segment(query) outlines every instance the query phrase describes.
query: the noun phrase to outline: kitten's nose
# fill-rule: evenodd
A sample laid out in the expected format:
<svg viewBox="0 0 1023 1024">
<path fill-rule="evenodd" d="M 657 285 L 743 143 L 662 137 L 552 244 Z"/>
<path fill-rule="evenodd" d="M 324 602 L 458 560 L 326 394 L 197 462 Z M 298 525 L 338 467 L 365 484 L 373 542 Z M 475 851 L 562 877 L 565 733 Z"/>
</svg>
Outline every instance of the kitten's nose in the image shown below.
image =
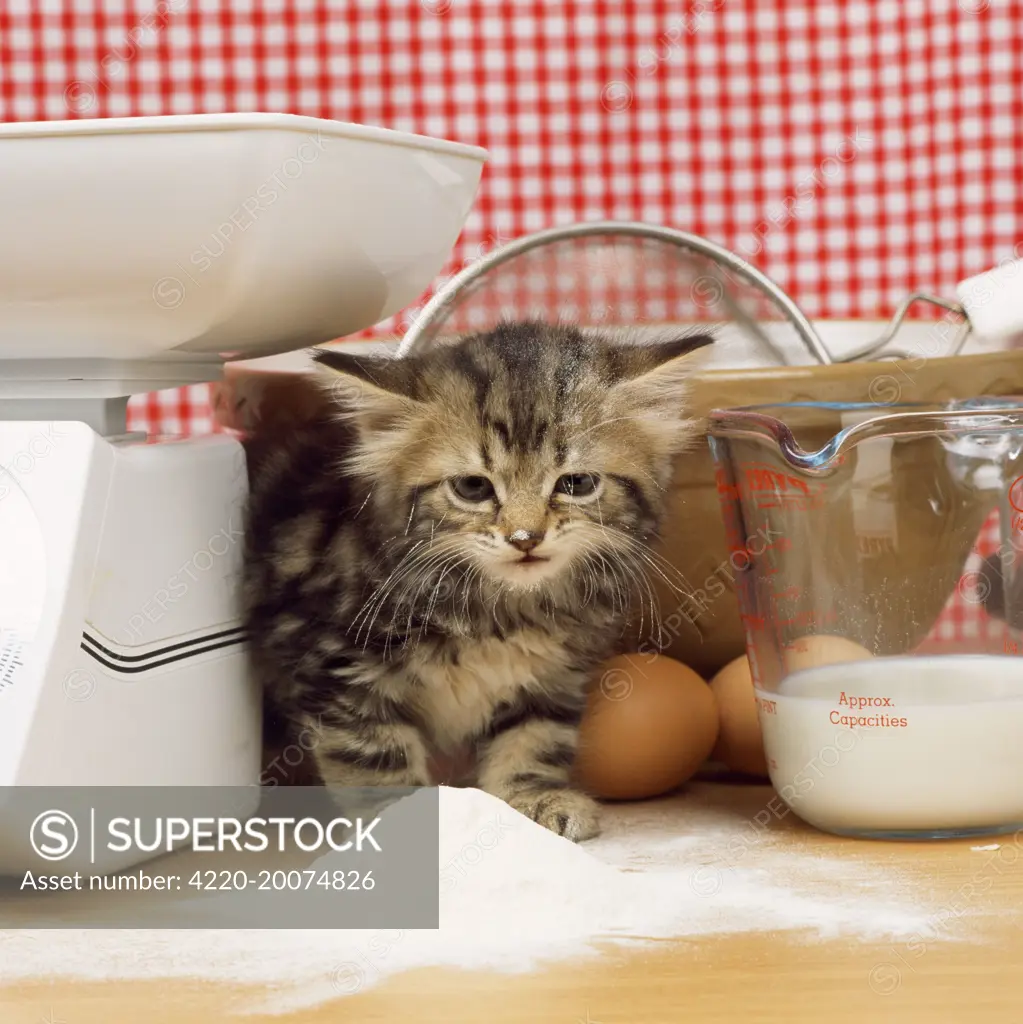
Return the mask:
<svg viewBox="0 0 1023 1024">
<path fill-rule="evenodd" d="M 545 535 L 541 532 L 533 532 L 523 529 L 515 531 L 505 538 L 510 544 L 523 553 L 527 553 L 533 550 L 541 543 Z"/>
</svg>

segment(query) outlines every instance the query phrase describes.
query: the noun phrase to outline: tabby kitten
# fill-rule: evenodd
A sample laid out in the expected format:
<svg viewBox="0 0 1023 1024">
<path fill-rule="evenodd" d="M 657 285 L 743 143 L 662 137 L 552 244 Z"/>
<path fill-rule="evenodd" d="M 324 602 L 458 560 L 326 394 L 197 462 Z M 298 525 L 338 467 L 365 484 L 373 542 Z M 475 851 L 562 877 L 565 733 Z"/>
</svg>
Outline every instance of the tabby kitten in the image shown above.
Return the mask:
<svg viewBox="0 0 1023 1024">
<path fill-rule="evenodd" d="M 321 350 L 315 357 L 332 375 L 330 413 L 263 448 L 254 473 L 246 533 L 245 612 L 253 663 L 267 695 L 268 718 L 296 734 L 304 730 L 320 738 L 312 753 L 322 780 L 331 786 L 430 785 L 430 755 L 470 745 L 477 759 L 476 784 L 542 825 L 577 842 L 598 833 L 597 805 L 569 784 L 580 719 L 593 669 L 622 643 L 628 599 L 660 520 L 674 454 L 695 436 L 695 425 L 683 417 L 688 354 L 712 341 L 704 334 L 643 346 L 584 336 L 572 327 L 518 322 L 401 360 Z"/>
</svg>

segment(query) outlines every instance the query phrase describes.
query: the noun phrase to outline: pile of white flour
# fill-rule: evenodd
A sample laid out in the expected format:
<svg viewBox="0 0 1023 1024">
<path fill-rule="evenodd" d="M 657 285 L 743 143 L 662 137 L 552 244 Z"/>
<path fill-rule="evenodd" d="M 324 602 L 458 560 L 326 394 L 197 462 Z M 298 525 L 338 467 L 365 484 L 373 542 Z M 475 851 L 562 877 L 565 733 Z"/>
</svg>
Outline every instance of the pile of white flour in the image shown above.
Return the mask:
<svg viewBox="0 0 1023 1024">
<path fill-rule="evenodd" d="M 395 972 L 429 965 L 520 972 L 554 961 L 597 954 L 597 946 L 745 931 L 799 930 L 877 940 L 894 940 L 927 934 L 936 902 L 914 882 L 886 868 L 883 853 L 825 860 L 806 849 L 802 832 L 760 828 L 734 811 L 717 809 L 688 794 L 652 803 L 606 807 L 603 836 L 580 847 L 554 835 L 480 790 L 441 789 L 441 927 L 434 931 L 49 931 L 0 933 L 0 983 L 39 975 L 98 979 L 183 977 L 275 986 L 282 996 L 278 1009 L 307 1005 L 363 990 Z M 773 793 L 765 786 L 765 804 Z"/>
</svg>

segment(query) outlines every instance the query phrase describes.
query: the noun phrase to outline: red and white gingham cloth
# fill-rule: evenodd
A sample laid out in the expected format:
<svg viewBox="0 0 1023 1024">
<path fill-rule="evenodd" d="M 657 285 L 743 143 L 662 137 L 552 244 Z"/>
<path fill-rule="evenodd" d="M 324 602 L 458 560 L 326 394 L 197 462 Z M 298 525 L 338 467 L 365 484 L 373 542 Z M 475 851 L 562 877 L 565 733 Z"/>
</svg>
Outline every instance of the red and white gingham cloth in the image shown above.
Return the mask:
<svg viewBox="0 0 1023 1024">
<path fill-rule="evenodd" d="M 957 281 L 993 266 L 1023 241 L 1023 0 L 388 0 L 343 4 L 320 0 L 0 0 L 0 121 L 228 111 L 281 111 L 391 127 L 478 144 L 491 151 L 480 197 L 444 276 L 496 244 L 544 227 L 594 219 L 639 220 L 687 229 L 745 254 L 789 292 L 811 317 L 886 319 L 902 296 L 916 289 L 951 296 Z M 214 430 L 206 386 L 132 399 L 131 426 L 167 434 Z M 400 316 L 368 333 L 393 335 L 402 328 Z M 969 631 L 978 617 L 967 614 L 950 628 Z"/>
<path fill-rule="evenodd" d="M 928 639 L 938 644 L 967 645 L 973 650 L 1000 653 L 1015 651 L 1015 647 L 1010 647 L 1010 634 L 1004 622 L 989 617 L 982 609 L 983 593 L 988 586 L 1001 586 L 1000 581 L 990 581 L 980 573 L 984 560 L 1003 549 L 1000 535 L 998 514 L 994 513 L 985 524 L 963 569 L 957 588 L 949 598 Z"/>
</svg>

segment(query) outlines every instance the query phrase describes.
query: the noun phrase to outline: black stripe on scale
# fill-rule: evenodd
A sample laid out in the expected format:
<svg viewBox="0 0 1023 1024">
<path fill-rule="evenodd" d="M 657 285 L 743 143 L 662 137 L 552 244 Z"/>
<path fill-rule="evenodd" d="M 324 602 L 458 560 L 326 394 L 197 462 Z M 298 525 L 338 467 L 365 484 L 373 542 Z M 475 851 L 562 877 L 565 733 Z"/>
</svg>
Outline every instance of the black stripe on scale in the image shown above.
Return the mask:
<svg viewBox="0 0 1023 1024">
<path fill-rule="evenodd" d="M 243 643 L 246 639 L 246 631 L 244 627 L 235 627 L 153 649 L 143 654 L 133 655 L 125 655 L 101 643 L 86 631 L 82 636 L 82 648 L 95 657 L 97 652 L 105 656 L 109 661 L 117 664 L 128 665 L 154 661 L 156 659 L 173 653 L 182 658 L 192 653 L 199 653 L 199 648 L 204 648 L 212 643 L 226 640 L 230 643 Z"/>
<path fill-rule="evenodd" d="M 214 652 L 245 643 L 247 639 L 243 633 L 223 641 L 195 649 L 195 648 L 143 664 L 126 665 L 122 662 L 113 662 L 88 646 L 84 639 L 80 645 L 81 649 L 99 664 L 113 672 L 121 674 L 137 674 L 195 657 Z"/>
<path fill-rule="evenodd" d="M 634 480 L 628 477 L 616 474 L 608 474 L 611 478 L 622 487 L 635 503 L 644 519 L 651 521 L 656 518 L 652 507 L 638 483 Z"/>
</svg>

